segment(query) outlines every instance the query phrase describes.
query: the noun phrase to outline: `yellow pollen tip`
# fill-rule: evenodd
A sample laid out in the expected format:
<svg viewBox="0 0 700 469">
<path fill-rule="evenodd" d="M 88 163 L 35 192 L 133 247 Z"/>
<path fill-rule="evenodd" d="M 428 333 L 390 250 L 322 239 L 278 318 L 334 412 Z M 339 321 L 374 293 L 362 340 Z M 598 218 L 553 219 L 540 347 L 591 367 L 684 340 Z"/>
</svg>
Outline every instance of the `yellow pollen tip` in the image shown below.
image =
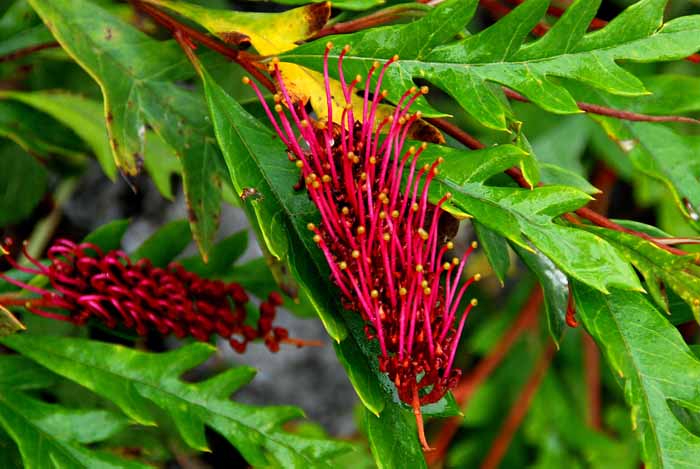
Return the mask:
<svg viewBox="0 0 700 469">
<path fill-rule="evenodd" d="M 422 117 L 422 113 L 421 111 L 417 111 L 414 115 L 415 115 L 417 119 L 421 119 Z"/>
<path fill-rule="evenodd" d="M 383 90 L 382 92 L 381 90 L 381 94 L 383 98 L 386 98 L 388 96 L 389 92 L 387 90 Z"/>
<path fill-rule="evenodd" d="M 313 237 L 313 241 L 316 243 L 320 243 L 321 241 L 321 237 L 320 235 L 316 235 Z"/>
<path fill-rule="evenodd" d="M 318 189 L 320 187 L 320 183 L 318 181 L 314 181 L 312 184 L 312 186 L 314 189 Z"/>
<path fill-rule="evenodd" d="M 452 262 L 452 264 L 456 266 L 457 265 L 459 265 L 460 261 L 461 260 L 457 257 L 453 257 Z"/>
<path fill-rule="evenodd" d="M 362 235 L 365 234 L 366 230 L 365 227 L 361 226 L 359 226 L 356 231 L 358 235 Z"/>
<path fill-rule="evenodd" d="M 373 165 L 376 164 L 377 161 L 375 157 L 373 156 L 369 158 L 369 163 Z"/>
<path fill-rule="evenodd" d="M 355 76 L 355 80 L 353 81 L 360 82 L 362 81 L 362 76 L 358 74 L 358 75 Z"/>
<path fill-rule="evenodd" d="M 343 49 L 346 53 L 350 51 L 351 50 L 351 46 L 350 44 L 346 44 L 343 48 Z"/>
<path fill-rule="evenodd" d="M 246 76 L 244 76 L 241 80 L 243 84 L 247 84 L 246 85 L 250 84 L 250 78 Z"/>
<path fill-rule="evenodd" d="M 299 169 L 303 168 L 304 164 L 302 160 L 297 160 L 295 164 Z"/>
<path fill-rule="evenodd" d="M 351 256 L 355 259 L 359 258 L 360 254 L 361 253 L 357 250 L 353 250 L 351 254 Z"/>
<path fill-rule="evenodd" d="M 399 294 L 400 296 L 404 296 L 408 293 L 407 292 L 406 288 L 402 287 L 400 288 L 399 289 Z"/>
<path fill-rule="evenodd" d="M 449 262 L 445 262 L 443 265 L 443 270 L 450 270 L 451 266 L 451 264 Z"/>
<path fill-rule="evenodd" d="M 424 288 L 428 287 L 429 284 L 427 280 L 423 280 L 421 283 L 421 287 Z"/>
<path fill-rule="evenodd" d="M 425 287 L 423 291 L 425 295 L 430 295 L 431 291 L 431 288 L 429 287 Z"/>
<path fill-rule="evenodd" d="M 697 298 L 693 300 L 693 305 L 696 306 L 700 306 L 700 299 L 697 299 Z"/>
<path fill-rule="evenodd" d="M 391 235 L 389 233 L 385 233 L 383 236 L 384 241 L 390 241 L 391 239 Z"/>
<path fill-rule="evenodd" d="M 347 267 L 347 263 L 345 261 L 341 261 L 338 265 L 339 269 L 341 270 L 345 270 Z"/>
<path fill-rule="evenodd" d="M 347 207 L 343 207 L 341 210 L 342 214 L 347 215 L 349 214 L 349 208 Z"/>
<path fill-rule="evenodd" d="M 333 48 L 333 43 L 329 41 L 329 42 L 326 43 L 326 49 L 330 50 L 331 49 Z"/>
<path fill-rule="evenodd" d="M 411 207 L 411 209 L 415 212 L 417 212 L 419 210 L 419 206 L 418 203 L 413 203 Z"/>
<path fill-rule="evenodd" d="M 423 95 L 428 94 L 429 90 L 430 89 L 426 86 L 422 86 L 420 90 Z"/>
<path fill-rule="evenodd" d="M 376 290 L 372 290 L 370 294 L 372 298 L 377 298 L 379 296 L 379 292 Z"/>
<path fill-rule="evenodd" d="M 280 104 L 276 104 L 274 107 L 275 111 L 279 113 L 281 113 L 283 110 L 282 106 Z"/>
<path fill-rule="evenodd" d="M 397 210 L 395 210 L 391 212 L 392 219 L 393 218 L 398 218 L 399 216 L 399 211 Z"/>
<path fill-rule="evenodd" d="M 454 243 L 451 241 L 450 241 L 446 243 L 446 246 L 448 250 L 450 250 L 454 248 Z"/>
<path fill-rule="evenodd" d="M 475 298 L 473 298 L 470 302 L 471 305 L 473 306 L 477 306 L 478 304 L 478 300 Z"/>
<path fill-rule="evenodd" d="M 360 158 L 357 156 L 356 155 L 353 159 L 353 163 L 356 164 L 358 164 L 360 162 Z"/>
<path fill-rule="evenodd" d="M 309 122 L 305 119 L 304 119 L 300 121 L 300 125 L 305 128 L 309 126 Z"/>
<path fill-rule="evenodd" d="M 328 175 L 323 175 L 322 178 L 321 178 L 324 183 L 327 183 L 331 181 L 331 177 Z"/>
<path fill-rule="evenodd" d="M 416 150 L 417 149 L 413 146 L 411 146 L 410 148 L 409 146 L 408 153 L 411 155 L 415 154 Z"/>
<path fill-rule="evenodd" d="M 445 194 L 445 198 L 448 200 L 452 198 L 453 196 L 454 195 L 450 192 L 448 192 Z"/>
<path fill-rule="evenodd" d="M 364 172 L 363 171 L 360 175 L 360 179 L 363 181 L 366 180 L 367 176 L 368 175 Z"/>
<path fill-rule="evenodd" d="M 437 158 L 437 160 L 438 164 L 442 164 L 444 162 L 444 158 L 440 156 L 440 157 Z"/>
<path fill-rule="evenodd" d="M 380 219 L 385 219 L 386 217 L 386 213 L 383 211 L 382 210 L 379 214 Z"/>
<path fill-rule="evenodd" d="M 479 282 L 482 278 L 482 275 L 480 273 L 476 273 L 473 277 L 475 282 Z"/>
<path fill-rule="evenodd" d="M 477 241 L 473 241 L 471 244 L 471 247 L 474 249 L 478 248 L 478 243 Z"/>
<path fill-rule="evenodd" d="M 275 64 L 279 64 L 280 62 L 280 61 L 279 57 L 273 57 L 271 60 L 272 63 Z"/>
<path fill-rule="evenodd" d="M 422 144 L 421 142 L 421 147 L 424 151 L 428 146 L 427 142 L 423 142 Z"/>
<path fill-rule="evenodd" d="M 426 240 L 429 238 L 429 234 L 422 228 L 418 228 L 418 233 L 421 238 L 421 239 Z"/>
<path fill-rule="evenodd" d="M 428 171 L 430 170 L 430 166 L 429 164 L 425 164 L 423 167 L 423 170 L 427 172 Z"/>
<path fill-rule="evenodd" d="M 316 228 L 314 224 L 312 223 L 308 223 L 307 225 L 307 229 L 311 231 L 314 231 Z"/>
<path fill-rule="evenodd" d="M 378 61 L 374 61 L 372 65 L 372 68 L 376 69 L 380 67 L 380 63 Z"/>
<path fill-rule="evenodd" d="M 423 266 L 421 264 L 417 264 L 415 268 L 415 271 L 418 272 L 422 272 L 423 270 Z"/>
<path fill-rule="evenodd" d="M 412 94 L 416 93 L 417 89 L 418 88 L 414 86 L 410 88 L 409 91 Z"/>
<path fill-rule="evenodd" d="M 399 55 L 397 54 L 395 54 L 392 58 L 393 61 L 395 61 L 399 60 Z"/>
</svg>

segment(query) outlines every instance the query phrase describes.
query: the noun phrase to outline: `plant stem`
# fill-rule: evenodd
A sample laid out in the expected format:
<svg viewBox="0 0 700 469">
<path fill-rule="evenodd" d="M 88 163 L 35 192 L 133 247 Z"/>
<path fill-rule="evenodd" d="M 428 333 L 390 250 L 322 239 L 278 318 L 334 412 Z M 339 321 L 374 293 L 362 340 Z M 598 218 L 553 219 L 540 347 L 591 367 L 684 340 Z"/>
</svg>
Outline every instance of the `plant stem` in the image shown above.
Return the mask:
<svg viewBox="0 0 700 469">
<path fill-rule="evenodd" d="M 30 46 L 25 48 L 19 49 L 10 53 L 0 56 L 0 63 L 16 60 L 20 58 L 24 57 L 36 52 L 47 49 L 52 48 L 60 47 L 60 44 L 57 42 L 49 42 Z"/>
<path fill-rule="evenodd" d="M 351 33 L 372 27 L 379 26 L 406 16 L 421 16 L 431 9 L 429 7 L 419 4 L 411 4 L 399 5 L 381 10 L 360 18 L 355 19 L 345 22 L 328 25 L 307 39 L 313 40 L 330 35 Z"/>
<path fill-rule="evenodd" d="M 500 463 L 505 455 L 512 439 L 528 411 L 535 394 L 539 387 L 550 365 L 555 351 L 555 345 L 550 341 L 537 363 L 533 372 L 517 398 L 481 466 L 481 469 L 494 469 L 498 468 Z"/>
</svg>

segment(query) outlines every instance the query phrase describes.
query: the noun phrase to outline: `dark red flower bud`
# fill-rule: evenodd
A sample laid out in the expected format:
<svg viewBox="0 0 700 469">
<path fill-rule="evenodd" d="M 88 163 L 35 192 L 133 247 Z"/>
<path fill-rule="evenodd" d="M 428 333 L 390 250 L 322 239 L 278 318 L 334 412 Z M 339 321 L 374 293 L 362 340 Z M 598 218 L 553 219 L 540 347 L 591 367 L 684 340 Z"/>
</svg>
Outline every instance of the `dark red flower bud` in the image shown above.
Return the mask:
<svg viewBox="0 0 700 469">
<path fill-rule="evenodd" d="M 172 333 L 180 338 L 190 336 L 200 341 L 209 341 L 212 336 L 220 336 L 227 339 L 236 351 L 243 352 L 248 342 L 262 337 L 271 351 L 278 351 L 280 342 L 287 340 L 287 335 L 272 329 L 277 307 L 282 304 L 282 297 L 276 292 L 260 305 L 260 317 L 257 328 L 244 324 L 247 317 L 245 306 L 250 299 L 241 285 L 202 278 L 173 262 L 166 268 L 154 267 L 147 258 L 134 262 L 122 251 L 104 252 L 96 246 L 88 243 L 76 244 L 62 238 L 48 249 L 49 265 L 43 265 L 29 255 L 23 246 L 23 252 L 34 266 L 30 268 L 18 265 L 7 253 L 5 257 L 14 268 L 30 274 L 45 276 L 49 281 L 53 291 L 20 282 L 0 273 L 1 279 L 41 296 L 22 303 L 28 311 L 41 316 L 81 325 L 94 318 L 110 328 L 120 326 L 133 329 L 140 335 L 145 335 L 152 329 L 163 335 Z M 304 345 L 304 341 L 292 340 L 295 345 Z"/>
</svg>

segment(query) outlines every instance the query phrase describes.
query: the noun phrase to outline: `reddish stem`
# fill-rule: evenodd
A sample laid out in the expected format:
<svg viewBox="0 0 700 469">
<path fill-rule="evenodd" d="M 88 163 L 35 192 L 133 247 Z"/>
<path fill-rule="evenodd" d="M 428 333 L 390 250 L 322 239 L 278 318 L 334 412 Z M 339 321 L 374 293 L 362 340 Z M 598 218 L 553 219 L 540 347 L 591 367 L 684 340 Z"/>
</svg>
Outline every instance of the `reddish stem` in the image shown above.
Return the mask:
<svg viewBox="0 0 700 469">
<path fill-rule="evenodd" d="M 60 44 L 57 42 L 49 42 L 32 46 L 31 46 L 17 50 L 2 56 L 0 56 L 0 63 L 16 60 L 18 59 L 39 51 L 52 48 L 60 47 Z"/>
<path fill-rule="evenodd" d="M 470 374 L 464 376 L 453 392 L 456 402 L 463 408 L 476 390 L 486 380 L 502 361 L 520 336 L 536 323 L 537 316 L 543 301 L 542 288 L 538 285 L 533 289 L 512 326 L 508 329 L 486 357 L 477 364 Z M 435 445 L 435 451 L 426 457 L 430 465 L 442 459 L 452 439 L 461 425 L 462 417 L 453 417 L 445 422 L 442 426 Z"/>
<path fill-rule="evenodd" d="M 144 3 L 139 0 L 131 0 L 136 9 L 137 9 L 150 16 L 155 21 L 170 31 L 174 34 L 179 33 L 182 37 L 186 38 L 185 42 L 190 48 L 194 48 L 194 44 L 190 41 L 195 41 L 214 51 L 227 57 L 239 64 L 269 90 L 274 92 L 275 88 L 271 81 L 264 75 L 261 72 L 253 61 L 251 55 L 243 51 L 236 50 L 231 48 L 222 42 L 196 30 L 176 20 L 164 12 L 150 5 Z M 182 38 L 178 41 L 183 44 Z"/>
<path fill-rule="evenodd" d="M 537 363 L 535 369 L 516 400 L 481 466 L 481 469 L 496 469 L 499 465 L 506 453 L 511 441 L 530 407 L 532 400 L 542 381 L 548 369 L 555 351 L 554 344 L 550 342 Z"/>
<path fill-rule="evenodd" d="M 695 124 L 700 124 L 700 120 L 693 118 L 684 116 L 664 115 L 658 116 L 638 113 L 616 109 L 584 102 L 576 102 L 579 109 L 588 113 L 612 117 L 617 119 L 641 122 L 675 122 Z M 522 102 L 529 103 L 530 100 L 521 94 L 507 88 L 503 88 L 505 95 L 510 98 Z"/>
<path fill-rule="evenodd" d="M 600 365 L 600 358 L 597 346 L 589 334 L 584 332 L 582 335 L 582 340 L 584 364 L 588 406 L 588 422 L 590 426 L 596 430 L 601 430 L 602 426 L 601 421 L 601 388 Z"/>
<path fill-rule="evenodd" d="M 338 23 L 324 27 L 315 34 L 307 39 L 307 41 L 313 40 L 330 35 L 341 34 L 346 34 L 385 24 L 398 19 L 412 12 L 417 11 L 422 13 L 426 10 L 416 8 L 410 4 L 407 5 L 375 12 L 366 16 L 345 22 Z"/>
</svg>

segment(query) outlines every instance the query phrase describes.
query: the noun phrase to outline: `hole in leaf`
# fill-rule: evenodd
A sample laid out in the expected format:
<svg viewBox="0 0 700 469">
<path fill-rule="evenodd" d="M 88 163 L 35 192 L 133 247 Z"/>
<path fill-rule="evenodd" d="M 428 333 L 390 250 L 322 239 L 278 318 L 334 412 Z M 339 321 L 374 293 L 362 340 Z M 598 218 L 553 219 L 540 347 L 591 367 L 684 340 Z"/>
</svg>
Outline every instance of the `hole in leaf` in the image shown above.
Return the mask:
<svg viewBox="0 0 700 469">
<path fill-rule="evenodd" d="M 700 410 L 694 409 L 690 409 L 678 401 L 671 400 L 667 400 L 667 404 L 674 415 L 683 426 L 690 432 L 695 435 L 700 437 Z"/>
</svg>

